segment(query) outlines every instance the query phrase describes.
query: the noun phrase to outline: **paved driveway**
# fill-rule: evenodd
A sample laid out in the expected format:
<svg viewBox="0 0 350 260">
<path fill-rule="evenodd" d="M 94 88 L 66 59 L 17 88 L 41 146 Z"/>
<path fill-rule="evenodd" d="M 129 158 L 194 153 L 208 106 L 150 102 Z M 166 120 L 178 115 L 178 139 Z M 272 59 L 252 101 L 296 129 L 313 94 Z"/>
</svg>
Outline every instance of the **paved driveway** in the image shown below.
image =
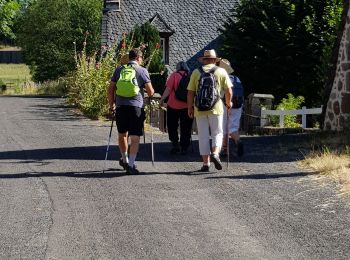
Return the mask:
<svg viewBox="0 0 350 260">
<path fill-rule="evenodd" d="M 229 166 L 221 171 L 204 174 L 197 172 L 201 165 L 196 139 L 194 135 L 194 151 L 186 156 L 169 156 L 170 145 L 165 134 L 154 133 L 155 167 L 151 163 L 150 132 L 146 136 L 146 144 L 142 143 L 137 164 L 144 173 L 137 176 L 126 175 L 115 160 L 104 161 L 105 152 L 110 123 L 90 120 L 73 114 L 62 99 L 44 98 L 0 97 L 0 220 L 0 259 L 258 259 L 350 259 L 350 211 L 345 202 L 333 192 L 334 184 L 323 188 L 312 180 L 312 174 L 300 170 L 295 163 L 301 158 L 308 136 L 296 135 L 273 137 L 244 137 L 246 155 L 241 159 L 233 158 Z M 117 147 L 114 139 L 109 158 L 118 159 Z"/>
</svg>

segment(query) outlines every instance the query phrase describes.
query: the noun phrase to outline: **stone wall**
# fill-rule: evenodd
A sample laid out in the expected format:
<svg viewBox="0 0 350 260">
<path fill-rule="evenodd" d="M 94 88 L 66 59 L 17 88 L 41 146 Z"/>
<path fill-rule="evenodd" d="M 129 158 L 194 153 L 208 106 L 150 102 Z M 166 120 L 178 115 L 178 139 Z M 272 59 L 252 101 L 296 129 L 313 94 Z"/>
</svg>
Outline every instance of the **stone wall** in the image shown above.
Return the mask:
<svg viewBox="0 0 350 260">
<path fill-rule="evenodd" d="M 347 15 L 345 24 L 339 48 L 338 58 L 337 62 L 336 71 L 331 91 L 327 105 L 325 116 L 324 127 L 325 130 L 332 130 L 341 131 L 345 129 L 350 129 L 350 9 L 348 8 Z"/>
</svg>

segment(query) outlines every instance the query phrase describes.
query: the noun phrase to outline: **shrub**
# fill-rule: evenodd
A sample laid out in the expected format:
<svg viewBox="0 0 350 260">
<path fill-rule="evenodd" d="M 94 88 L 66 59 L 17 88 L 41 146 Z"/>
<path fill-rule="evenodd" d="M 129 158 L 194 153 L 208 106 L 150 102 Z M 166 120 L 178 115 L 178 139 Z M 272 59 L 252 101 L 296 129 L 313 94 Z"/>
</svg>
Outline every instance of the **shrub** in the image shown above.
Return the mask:
<svg viewBox="0 0 350 260">
<path fill-rule="evenodd" d="M 140 35 L 133 31 L 128 35 L 124 34 L 118 48 L 115 45 L 108 49 L 104 46 L 103 48 L 99 56 L 98 56 L 96 51 L 93 55 L 88 55 L 86 51 L 87 42 L 85 38 L 83 51 L 75 54 L 76 70 L 67 77 L 69 87 L 67 99 L 69 103 L 75 105 L 87 116 L 91 118 L 96 119 L 102 116 L 106 116 L 108 113 L 107 91 L 111 76 L 116 67 L 120 66 L 121 62 L 121 57 L 133 48 L 138 47 L 143 51 L 144 57 L 144 66 L 147 68 L 156 68 L 156 65 L 152 65 L 153 60 L 159 57 L 159 43 L 142 43 L 144 42 L 137 43 Z M 161 77 L 159 71 L 155 73 L 151 73 L 151 80 L 153 76 Z M 140 27 L 136 26 L 136 31 L 138 31 Z M 162 68 L 161 64 L 157 69 Z M 158 82 L 162 82 L 160 78 Z"/>
<path fill-rule="evenodd" d="M 0 92 L 2 93 L 6 91 L 6 85 L 0 78 Z"/>
<path fill-rule="evenodd" d="M 114 69 L 120 64 L 118 59 L 114 59 L 114 51 L 110 50 L 106 52 L 106 55 L 97 62 L 96 54 L 87 57 L 85 47 L 82 52 L 76 56 L 76 64 L 77 66 L 76 71 L 71 74 L 67 79 L 69 83 L 68 97 L 68 102 L 79 107 L 84 114 L 89 117 L 95 119 L 108 113 L 107 90 L 109 84 L 109 80 Z"/>
<path fill-rule="evenodd" d="M 281 109 L 288 110 L 292 110 L 299 109 L 301 108 L 301 104 L 305 102 L 305 98 L 301 96 L 294 97 L 294 95 L 288 92 L 287 97 L 288 98 L 283 98 L 276 108 L 276 110 L 283 110 Z M 286 115 L 284 118 L 284 127 L 295 128 L 300 127 L 300 123 L 297 122 L 297 116 L 295 115 Z M 278 126 L 279 124 L 279 116 L 269 116 L 270 123 L 274 126 Z"/>
<path fill-rule="evenodd" d="M 141 26 L 135 25 L 131 32 L 125 37 L 125 41 L 126 45 L 131 46 L 139 46 L 143 49 L 144 61 L 144 65 L 150 73 L 152 84 L 156 92 L 162 94 L 165 88 L 165 85 L 168 74 L 167 70 L 163 61 L 162 60 L 162 55 L 160 50 L 161 46 L 159 45 L 160 41 L 160 37 L 157 28 L 152 25 L 148 22 L 147 22 Z"/>
</svg>

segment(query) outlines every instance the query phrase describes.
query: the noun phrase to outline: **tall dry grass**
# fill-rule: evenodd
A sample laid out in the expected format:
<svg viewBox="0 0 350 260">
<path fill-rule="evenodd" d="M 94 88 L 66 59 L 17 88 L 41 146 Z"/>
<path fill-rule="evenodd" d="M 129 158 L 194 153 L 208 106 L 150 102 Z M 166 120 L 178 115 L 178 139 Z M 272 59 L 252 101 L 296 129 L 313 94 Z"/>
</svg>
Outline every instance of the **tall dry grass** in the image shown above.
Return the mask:
<svg viewBox="0 0 350 260">
<path fill-rule="evenodd" d="M 301 167 L 310 168 L 326 178 L 323 180 L 329 180 L 333 181 L 337 183 L 339 188 L 339 193 L 350 197 L 350 149 L 347 145 L 341 150 L 339 145 L 336 149 L 330 149 L 324 146 L 323 151 L 313 151 L 307 155 L 306 155 L 304 160 L 300 162 Z M 334 143 L 334 139 L 330 141 Z"/>
</svg>

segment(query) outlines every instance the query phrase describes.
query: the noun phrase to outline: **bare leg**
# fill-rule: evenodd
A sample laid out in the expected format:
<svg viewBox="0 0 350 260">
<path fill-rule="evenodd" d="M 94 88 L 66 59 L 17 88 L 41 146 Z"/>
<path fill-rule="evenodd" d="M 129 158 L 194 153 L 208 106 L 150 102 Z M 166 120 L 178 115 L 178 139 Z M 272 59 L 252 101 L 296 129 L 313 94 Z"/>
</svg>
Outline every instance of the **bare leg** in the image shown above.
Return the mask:
<svg viewBox="0 0 350 260">
<path fill-rule="evenodd" d="M 238 131 L 231 133 L 230 136 L 235 142 L 236 143 L 240 140 L 240 136 Z"/>
<path fill-rule="evenodd" d="M 210 158 L 209 155 L 202 155 L 202 157 L 204 165 L 208 165 L 210 160 L 208 159 Z"/>
<path fill-rule="evenodd" d="M 128 137 L 127 133 L 119 133 L 118 136 L 119 149 L 121 153 L 122 154 L 126 153 L 128 150 Z"/>
<path fill-rule="evenodd" d="M 130 155 L 136 155 L 138 153 L 139 147 L 140 138 L 139 136 L 135 136 L 133 135 L 131 136 L 130 137 L 131 142 L 130 147 Z"/>
</svg>

